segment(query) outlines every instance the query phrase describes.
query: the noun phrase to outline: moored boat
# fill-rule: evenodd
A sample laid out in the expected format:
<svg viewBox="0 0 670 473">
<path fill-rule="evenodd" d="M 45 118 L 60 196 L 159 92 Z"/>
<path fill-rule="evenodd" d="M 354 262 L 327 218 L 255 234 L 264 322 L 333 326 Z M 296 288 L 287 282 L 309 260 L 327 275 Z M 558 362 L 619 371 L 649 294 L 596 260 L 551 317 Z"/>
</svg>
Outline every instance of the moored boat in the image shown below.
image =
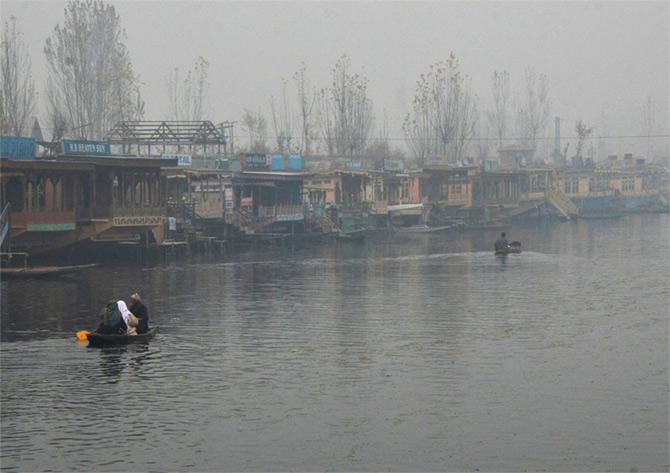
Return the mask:
<svg viewBox="0 0 670 473">
<path fill-rule="evenodd" d="M 103 334 L 92 332 L 87 335 L 88 343 L 88 347 L 95 347 L 134 344 L 132 343 L 143 343 L 147 342 L 156 335 L 158 328 L 156 327 L 151 327 L 147 333 L 135 335 Z"/>
<path fill-rule="evenodd" d="M 366 234 L 366 229 L 356 229 L 358 230 L 344 231 L 339 231 L 336 236 L 337 239 L 341 241 L 364 241 Z"/>
<path fill-rule="evenodd" d="M 413 225 L 411 226 L 394 226 L 393 229 L 395 232 L 403 234 L 426 233 L 433 233 L 444 232 L 458 227 L 455 225 L 436 226 L 420 225 Z"/>
<path fill-rule="evenodd" d="M 72 273 L 97 266 L 97 264 L 86 264 L 88 265 L 65 266 L 49 266 L 27 267 L 6 267 L 0 269 L 0 274 L 4 277 L 11 277 L 15 278 L 22 277 L 38 277 L 55 276 Z"/>
</svg>

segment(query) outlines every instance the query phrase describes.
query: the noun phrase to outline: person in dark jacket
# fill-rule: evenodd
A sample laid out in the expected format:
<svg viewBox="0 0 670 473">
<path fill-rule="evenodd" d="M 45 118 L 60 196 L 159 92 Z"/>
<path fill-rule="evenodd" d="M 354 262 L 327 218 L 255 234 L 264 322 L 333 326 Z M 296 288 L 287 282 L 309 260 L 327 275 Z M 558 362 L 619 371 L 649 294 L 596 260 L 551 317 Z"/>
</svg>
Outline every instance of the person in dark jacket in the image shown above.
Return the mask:
<svg viewBox="0 0 670 473">
<path fill-rule="evenodd" d="M 100 323 L 96 331 L 97 333 L 104 334 L 126 334 L 127 326 L 118 307 L 118 302 L 113 300 L 108 302 L 101 312 L 100 317 Z"/>
<path fill-rule="evenodd" d="M 130 297 L 131 304 L 129 309 L 135 316 L 139 321 L 137 328 L 137 333 L 142 334 L 147 333 L 149 329 L 149 317 L 148 310 L 146 307 L 141 301 L 140 295 L 137 293 L 133 293 Z"/>
<path fill-rule="evenodd" d="M 503 232 L 500 237 L 501 238 L 497 239 L 494 245 L 495 251 L 504 251 L 508 249 L 509 247 L 509 243 L 506 237 L 506 234 Z"/>
</svg>

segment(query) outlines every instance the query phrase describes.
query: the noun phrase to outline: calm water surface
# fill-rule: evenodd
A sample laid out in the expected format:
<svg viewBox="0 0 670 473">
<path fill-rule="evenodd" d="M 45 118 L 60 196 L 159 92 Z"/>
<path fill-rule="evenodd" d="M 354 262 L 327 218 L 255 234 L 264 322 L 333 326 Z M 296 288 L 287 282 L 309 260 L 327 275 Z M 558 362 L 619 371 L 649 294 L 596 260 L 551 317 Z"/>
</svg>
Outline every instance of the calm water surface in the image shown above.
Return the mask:
<svg viewBox="0 0 670 473">
<path fill-rule="evenodd" d="M 400 236 L 372 244 L 346 243 L 248 252 L 218 260 L 204 259 L 148 267 L 128 265 L 98 268 L 64 279 L 1 282 L 1 459 L 3 471 L 85 470 L 96 471 L 179 470 L 193 471 L 380 470 L 405 471 L 466 470 L 668 470 L 669 216 L 649 215 L 606 221 L 512 228 L 511 236 L 524 242 L 525 253 L 500 259 L 489 251 L 496 233 Z M 126 297 L 139 289 L 161 333 L 149 345 L 95 350 L 74 341 L 75 330 L 94 327 L 100 307 L 109 299 Z"/>
</svg>

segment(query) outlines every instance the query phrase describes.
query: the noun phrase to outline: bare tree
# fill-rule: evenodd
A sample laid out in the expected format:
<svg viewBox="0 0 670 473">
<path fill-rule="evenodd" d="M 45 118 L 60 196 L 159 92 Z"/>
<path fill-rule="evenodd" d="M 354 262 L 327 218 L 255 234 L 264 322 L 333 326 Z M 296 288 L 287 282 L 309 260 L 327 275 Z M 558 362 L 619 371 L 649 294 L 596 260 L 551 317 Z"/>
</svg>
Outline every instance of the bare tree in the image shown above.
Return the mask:
<svg viewBox="0 0 670 473">
<path fill-rule="evenodd" d="M 188 70 L 185 77 L 182 80 L 179 68 L 174 68 L 168 77 L 167 81 L 168 103 L 168 118 L 172 120 L 183 121 L 200 121 L 205 119 L 211 112 L 209 105 L 209 83 L 208 78 L 209 62 L 203 57 L 198 57 L 192 69 Z"/>
<path fill-rule="evenodd" d="M 255 113 L 245 109 L 242 118 L 242 130 L 247 133 L 249 140 L 249 151 L 257 153 L 267 153 L 267 122 L 260 109 Z"/>
<path fill-rule="evenodd" d="M 372 103 L 367 94 L 367 77 L 350 73 L 350 59 L 344 54 L 338 61 L 333 69 L 332 74 L 333 79 L 331 87 L 321 91 L 321 123 L 324 137 L 332 154 L 351 157 L 360 156 L 366 147 L 373 129 L 374 120 Z"/>
<path fill-rule="evenodd" d="M 577 139 L 576 150 L 576 156 L 581 158 L 581 153 L 584 145 L 593 131 L 593 127 L 587 126 L 581 119 L 576 123 L 575 130 Z"/>
<path fill-rule="evenodd" d="M 49 106 L 57 109 L 49 112 L 51 116 L 62 115 L 68 124 L 68 128 L 76 137 L 98 139 L 117 121 L 142 118 L 143 104 L 139 96 L 139 79 L 133 69 L 127 49 L 124 43 L 125 35 L 114 7 L 99 0 L 70 0 L 66 6 L 63 26 L 57 25 L 46 42 L 44 50 L 49 70 L 50 79 L 48 83 Z"/>
<path fill-rule="evenodd" d="M 539 136 L 546 128 L 550 114 L 550 105 L 548 95 L 548 80 L 546 75 L 542 74 L 538 78 L 532 69 L 526 69 L 525 76 L 525 89 L 523 95 L 518 99 L 517 122 L 517 130 L 519 135 L 526 145 L 537 148 L 537 141 Z"/>
<path fill-rule="evenodd" d="M 55 97 L 55 87 L 48 82 L 47 90 L 47 122 L 52 131 L 51 138 L 51 142 L 57 142 L 64 138 L 69 126 L 67 118 L 59 106 Z M 49 77 L 48 81 L 52 81 Z"/>
<path fill-rule="evenodd" d="M 478 162 L 482 162 L 488 158 L 490 147 L 490 141 L 488 138 L 488 133 L 489 129 L 487 125 L 478 119 L 475 127 L 474 138 L 474 152 L 477 158 Z"/>
<path fill-rule="evenodd" d="M 386 111 L 384 109 L 383 118 L 383 123 L 378 128 L 377 133 L 377 137 L 370 142 L 364 153 L 366 157 L 370 159 L 375 163 L 380 163 L 381 160 L 386 159 L 391 159 L 405 161 L 406 157 L 403 151 L 395 147 L 391 147 L 391 142 L 389 138 L 389 132 L 388 119 Z"/>
<path fill-rule="evenodd" d="M 423 167 L 436 149 L 437 137 L 437 131 L 433 123 L 431 115 L 431 108 L 429 105 L 431 98 L 425 83 L 420 80 L 417 84 L 417 88 L 415 96 L 412 103 L 411 110 L 406 116 L 403 122 L 402 127 L 407 145 L 414 157 L 419 167 Z"/>
<path fill-rule="evenodd" d="M 313 111 L 316 100 L 316 94 L 306 77 L 306 66 L 302 62 L 297 72 L 295 72 L 293 77 L 296 85 L 298 104 L 298 118 L 301 135 L 300 140 L 300 146 L 302 154 L 306 156 L 310 155 L 312 150 L 311 144 L 317 136 L 313 121 Z"/>
<path fill-rule="evenodd" d="M 432 121 L 437 131 L 438 141 L 438 153 L 443 156 L 453 161 L 454 157 L 449 155 L 449 149 L 453 144 L 456 136 L 458 125 L 458 114 L 461 90 L 462 78 L 460 73 L 458 60 L 452 52 L 448 60 L 430 67 L 430 72 L 425 76 L 429 84 L 432 100 Z"/>
<path fill-rule="evenodd" d="M 470 142 L 474 136 L 476 125 L 478 120 L 477 101 L 476 97 L 472 95 L 469 88 L 464 88 L 461 93 L 459 103 L 457 119 L 457 126 L 452 148 L 454 158 L 459 161 L 465 158 L 464 153 L 466 144 Z"/>
<path fill-rule="evenodd" d="M 420 164 L 429 156 L 436 156 L 454 161 L 462 158 L 465 145 L 472 137 L 477 119 L 476 99 L 471 93 L 460 71 L 458 59 L 452 52 L 447 60 L 430 66 L 428 72 L 421 75 L 417 83 L 415 95 L 410 112 L 404 121 L 403 127 L 408 144 Z"/>
<path fill-rule="evenodd" d="M 277 147 L 277 152 L 283 154 L 292 152 L 296 146 L 293 139 L 294 119 L 288 104 L 288 97 L 287 84 L 286 80 L 282 79 L 282 93 L 278 104 L 275 103 L 275 98 L 271 97 L 270 103 L 271 107 L 273 125 Z"/>
<path fill-rule="evenodd" d="M 491 129 L 495 131 L 499 148 L 503 146 L 503 142 L 507 134 L 509 109 L 510 91 L 510 74 L 506 71 L 499 72 L 494 70 L 492 81 L 492 86 L 493 108 L 488 113 L 488 121 Z"/>
<path fill-rule="evenodd" d="M 651 97 L 648 96 L 643 106 L 641 116 L 641 121 L 642 135 L 646 137 L 647 145 L 647 159 L 651 159 L 654 153 L 654 147 L 652 137 L 655 131 L 656 125 L 655 107 Z"/>
<path fill-rule="evenodd" d="M 27 132 L 30 117 L 32 116 L 36 101 L 34 82 L 31 75 L 31 61 L 21 32 L 17 29 L 16 18 L 12 16 L 9 21 L 5 21 L 4 27 L 0 41 L 0 134 L 20 136 Z"/>
</svg>

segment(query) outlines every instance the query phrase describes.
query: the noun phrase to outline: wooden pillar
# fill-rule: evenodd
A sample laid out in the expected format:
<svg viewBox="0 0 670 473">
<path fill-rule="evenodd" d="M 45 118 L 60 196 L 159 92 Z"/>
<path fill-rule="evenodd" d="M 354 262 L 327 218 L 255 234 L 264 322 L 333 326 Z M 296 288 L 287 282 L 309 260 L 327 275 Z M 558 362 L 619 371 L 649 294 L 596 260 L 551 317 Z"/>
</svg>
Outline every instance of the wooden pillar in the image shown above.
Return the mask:
<svg viewBox="0 0 670 473">
<path fill-rule="evenodd" d="M 88 208 L 91 209 L 95 208 L 97 203 L 96 199 L 95 170 L 89 175 L 89 181 L 90 185 L 89 190 L 89 204 Z"/>
</svg>

